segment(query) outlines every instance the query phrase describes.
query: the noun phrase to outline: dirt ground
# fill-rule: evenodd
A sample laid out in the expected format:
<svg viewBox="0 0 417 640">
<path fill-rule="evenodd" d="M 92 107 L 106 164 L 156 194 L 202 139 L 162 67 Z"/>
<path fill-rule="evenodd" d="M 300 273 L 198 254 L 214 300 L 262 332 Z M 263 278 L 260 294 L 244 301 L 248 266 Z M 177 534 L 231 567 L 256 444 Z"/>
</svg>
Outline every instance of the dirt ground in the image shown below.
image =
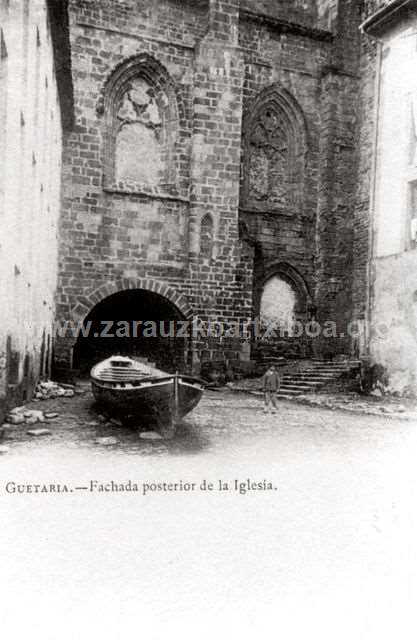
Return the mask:
<svg viewBox="0 0 417 640">
<path fill-rule="evenodd" d="M 280 400 L 277 415 L 265 415 L 263 411 L 262 394 L 237 393 L 225 388 L 214 391 L 206 391 L 198 407 L 178 426 L 174 438 L 151 442 L 140 439 L 138 430 L 117 425 L 108 417 L 100 413 L 97 409 L 88 383 L 83 382 L 77 386 L 80 393 L 71 398 L 59 398 L 25 404 L 28 409 L 40 410 L 46 413 L 57 413 L 58 417 L 35 426 L 49 430 L 49 434 L 36 437 L 27 432 L 36 427 L 23 424 L 14 426 L 7 424 L 2 445 L 8 447 L 10 455 L 21 455 L 32 451 L 61 448 L 66 446 L 70 449 L 93 449 L 96 454 L 105 450 L 143 455 L 196 453 L 222 448 L 232 439 L 256 438 L 257 434 L 291 429 L 320 428 L 325 424 L 330 430 L 336 423 L 340 428 L 357 429 L 358 419 L 363 426 L 377 429 L 395 427 L 396 419 L 417 418 L 409 409 L 401 414 L 391 411 L 379 412 L 379 406 L 372 399 L 358 403 L 357 398 L 349 400 L 341 395 L 337 397 L 313 394 L 307 404 L 303 396 L 300 402 Z M 353 416 L 346 415 L 346 408 L 357 415 Z M 378 411 L 369 411 L 369 407 L 376 407 Z M 357 411 L 352 411 L 352 403 Z"/>
</svg>

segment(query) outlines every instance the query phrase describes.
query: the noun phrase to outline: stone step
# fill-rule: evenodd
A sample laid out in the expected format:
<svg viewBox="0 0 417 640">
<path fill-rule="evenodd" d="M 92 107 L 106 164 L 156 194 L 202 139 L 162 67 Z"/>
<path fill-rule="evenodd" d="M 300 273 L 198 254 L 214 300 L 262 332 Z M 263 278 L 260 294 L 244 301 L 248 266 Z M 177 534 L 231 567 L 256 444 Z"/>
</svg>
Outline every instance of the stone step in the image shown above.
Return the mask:
<svg viewBox="0 0 417 640">
<path fill-rule="evenodd" d="M 329 375 L 341 374 L 352 371 L 355 371 L 355 368 L 332 369 L 325 368 L 327 369 L 325 369 L 317 368 L 315 369 L 309 369 L 303 370 L 303 373 L 322 374 L 331 374 Z"/>
<path fill-rule="evenodd" d="M 342 374 L 354 371 L 354 367 L 347 367 L 342 369 L 336 368 L 324 371 L 317 369 L 302 371 L 292 374 L 289 373 L 282 375 L 281 394 L 300 395 L 317 391 L 328 383 L 337 380 Z"/>
<path fill-rule="evenodd" d="M 303 391 L 293 391 L 289 390 L 289 391 L 280 392 L 277 394 L 277 398 L 282 399 L 286 399 L 295 398 L 299 396 L 307 395 L 307 392 Z"/>
<path fill-rule="evenodd" d="M 307 379 L 303 380 L 299 380 L 287 379 L 281 381 L 281 386 L 286 385 L 304 387 L 314 386 L 312 387 L 322 386 L 328 382 L 328 380 L 309 380 Z"/>
<path fill-rule="evenodd" d="M 282 378 L 301 379 L 307 378 L 312 379 L 325 379 L 336 378 L 346 374 L 353 373 L 356 369 L 347 369 L 340 371 L 333 371 L 309 370 L 305 371 L 285 372 L 281 373 Z"/>
<path fill-rule="evenodd" d="M 351 362 L 344 362 L 342 363 L 338 362 L 334 363 L 330 362 L 324 362 L 315 361 L 306 363 L 307 368 L 308 367 L 319 368 L 349 368 L 359 366 L 359 365 L 360 364 L 355 361 Z"/>
<path fill-rule="evenodd" d="M 281 384 L 291 384 L 296 385 L 311 384 L 320 386 L 324 385 L 333 380 L 338 380 L 338 377 L 323 378 L 317 379 L 311 379 L 307 378 L 299 379 L 295 379 L 290 377 L 288 378 L 281 379 Z"/>
<path fill-rule="evenodd" d="M 341 370 L 355 368 L 359 365 L 339 365 L 341 364 L 335 365 L 326 365 L 322 364 L 324 365 L 307 365 L 306 369 L 307 368 L 318 370 L 324 369 L 329 370 Z"/>
<path fill-rule="evenodd" d="M 291 385 L 285 384 L 287 385 L 281 385 L 281 391 L 285 392 L 290 391 L 298 391 L 301 393 L 312 391 L 316 391 L 321 385 Z"/>
<path fill-rule="evenodd" d="M 282 379 L 294 379 L 301 380 L 306 379 L 313 380 L 317 380 L 317 381 L 330 379 L 335 377 L 335 375 L 330 373 L 314 373 L 308 374 L 310 373 L 306 373 L 300 374 L 302 373 L 291 374 L 287 373 L 282 375 Z"/>
<path fill-rule="evenodd" d="M 303 362 L 298 362 L 298 368 L 293 372 L 287 372 L 282 374 L 280 391 L 277 397 L 285 399 L 308 393 L 312 393 L 316 392 L 330 382 L 338 380 L 341 376 L 354 372 L 358 367 L 358 361 L 331 362 L 325 361 L 313 361 L 309 360 L 303 367 Z M 274 358 L 269 358 L 270 364 Z"/>
<path fill-rule="evenodd" d="M 354 364 L 350 364 L 342 365 L 338 364 L 340 365 L 308 365 L 307 364 L 306 369 L 317 370 L 327 370 L 331 371 L 340 370 L 348 370 L 355 369 L 359 367 L 359 365 Z"/>
<path fill-rule="evenodd" d="M 291 397 L 299 395 L 303 395 L 304 392 L 302 390 L 286 389 L 279 392 L 277 395 L 279 398 L 287 396 L 287 397 L 291 396 Z"/>
<path fill-rule="evenodd" d="M 298 368 L 294 368 L 294 373 L 322 372 L 327 372 L 332 373 L 340 371 L 340 372 L 356 370 L 359 366 L 355 364 L 349 365 L 317 365 L 309 364 Z"/>
<path fill-rule="evenodd" d="M 319 380 L 301 379 L 296 379 L 289 377 L 290 378 L 281 379 L 281 384 L 300 385 L 319 385 L 324 384 L 329 380 L 322 380 L 324 379 Z"/>
</svg>

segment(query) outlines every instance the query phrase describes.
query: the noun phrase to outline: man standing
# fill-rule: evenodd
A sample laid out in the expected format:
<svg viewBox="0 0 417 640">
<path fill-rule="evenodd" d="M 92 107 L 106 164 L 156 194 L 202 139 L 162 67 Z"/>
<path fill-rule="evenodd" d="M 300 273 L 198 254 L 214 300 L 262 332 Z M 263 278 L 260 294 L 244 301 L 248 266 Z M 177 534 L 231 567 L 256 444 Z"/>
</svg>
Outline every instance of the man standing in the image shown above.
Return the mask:
<svg viewBox="0 0 417 640">
<path fill-rule="evenodd" d="M 277 409 L 277 394 L 280 389 L 280 377 L 274 365 L 271 365 L 266 372 L 263 378 L 264 404 L 264 413 L 268 413 L 269 409 L 271 408 L 273 414 L 275 414 Z"/>
</svg>

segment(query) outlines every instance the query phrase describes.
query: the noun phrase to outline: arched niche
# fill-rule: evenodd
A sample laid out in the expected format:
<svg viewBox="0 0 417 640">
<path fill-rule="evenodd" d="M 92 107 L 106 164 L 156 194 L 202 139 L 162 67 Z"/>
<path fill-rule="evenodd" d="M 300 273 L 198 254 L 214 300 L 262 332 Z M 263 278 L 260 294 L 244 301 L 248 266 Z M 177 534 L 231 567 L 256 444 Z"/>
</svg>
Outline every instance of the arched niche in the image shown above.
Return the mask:
<svg viewBox="0 0 417 640">
<path fill-rule="evenodd" d="M 273 85 L 263 90 L 247 107 L 244 119 L 243 162 L 243 176 L 241 206 L 243 210 L 258 212 L 280 212 L 290 216 L 303 202 L 304 179 L 307 147 L 307 128 L 302 110 L 295 98 L 287 91 L 277 85 Z"/>
<path fill-rule="evenodd" d="M 104 86 L 97 104 L 97 112 L 104 117 L 104 184 L 107 189 L 121 191 L 154 192 L 176 190 L 178 156 L 176 149 L 180 124 L 184 119 L 184 107 L 174 83 L 165 67 L 149 54 L 142 54 L 128 59 L 116 67 Z"/>
<path fill-rule="evenodd" d="M 200 256 L 204 259 L 210 260 L 213 256 L 214 240 L 214 224 L 212 216 L 208 213 L 203 216 L 201 221 L 200 228 Z"/>
<path fill-rule="evenodd" d="M 261 313 L 262 297 L 266 286 L 276 278 L 286 284 L 286 286 L 282 285 L 283 292 L 286 291 L 285 296 L 288 292 L 288 304 L 290 296 L 289 290 L 293 291 L 295 297 L 293 310 L 296 320 L 304 320 L 308 319 L 313 309 L 312 299 L 307 285 L 301 274 L 293 267 L 289 264 L 284 262 L 276 262 L 268 265 L 259 276 L 255 282 L 254 295 L 254 308 L 255 316 L 260 317 Z"/>
<path fill-rule="evenodd" d="M 260 321 L 259 325 L 261 330 L 259 339 L 254 345 L 254 352 L 258 358 L 266 355 L 281 356 L 288 358 L 305 357 L 312 351 L 310 341 L 303 328 L 307 322 L 311 320 L 314 309 L 308 287 L 302 275 L 293 267 L 289 264 L 284 262 L 275 262 L 266 266 L 256 279 L 254 289 L 254 317 Z"/>
</svg>

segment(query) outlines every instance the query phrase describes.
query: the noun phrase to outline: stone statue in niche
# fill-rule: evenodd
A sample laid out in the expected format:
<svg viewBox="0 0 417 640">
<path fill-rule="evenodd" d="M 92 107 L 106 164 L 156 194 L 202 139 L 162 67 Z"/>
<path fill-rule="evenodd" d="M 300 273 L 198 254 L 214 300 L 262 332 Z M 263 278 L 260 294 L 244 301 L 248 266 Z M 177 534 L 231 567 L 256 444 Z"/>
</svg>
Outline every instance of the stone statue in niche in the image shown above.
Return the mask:
<svg viewBox="0 0 417 640">
<path fill-rule="evenodd" d="M 153 90 L 143 78 L 136 78 L 130 82 L 123 95 L 117 113 L 118 124 L 116 137 L 115 154 L 115 169 L 116 181 L 130 181 L 148 186 L 155 186 L 160 184 L 163 170 L 161 134 L 162 130 L 162 120 L 159 107 Z"/>
<path fill-rule="evenodd" d="M 249 198 L 260 203 L 268 203 L 284 207 L 288 202 L 289 143 L 285 123 L 277 114 L 270 109 L 266 109 L 259 118 L 250 136 L 248 188 Z"/>
</svg>

